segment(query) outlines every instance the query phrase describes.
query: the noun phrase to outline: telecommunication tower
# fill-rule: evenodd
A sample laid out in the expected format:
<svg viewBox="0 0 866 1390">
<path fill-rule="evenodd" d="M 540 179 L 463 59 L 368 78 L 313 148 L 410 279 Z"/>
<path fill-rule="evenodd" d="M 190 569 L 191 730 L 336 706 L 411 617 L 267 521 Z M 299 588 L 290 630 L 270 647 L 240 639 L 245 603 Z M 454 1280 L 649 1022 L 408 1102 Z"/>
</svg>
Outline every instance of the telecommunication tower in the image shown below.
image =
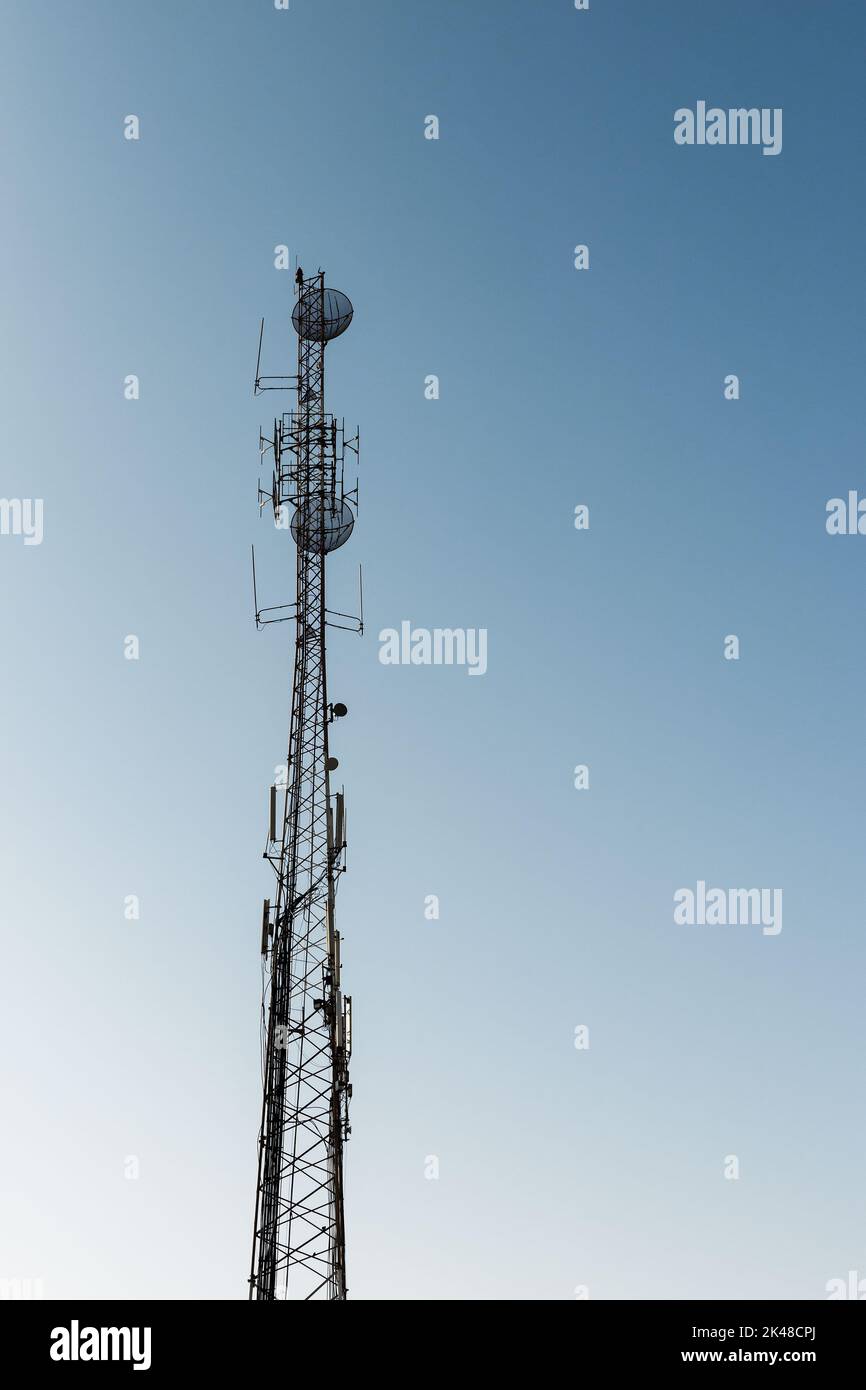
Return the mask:
<svg viewBox="0 0 866 1390">
<path fill-rule="evenodd" d="M 277 878 L 273 898 L 264 901 L 262 924 L 263 997 L 262 1002 L 263 1097 L 249 1297 L 254 1300 L 346 1298 L 343 1148 L 349 1133 L 351 1000 L 341 989 L 340 937 L 335 924 L 336 888 L 346 864 L 346 818 L 343 792 L 331 792 L 331 776 L 338 764 L 329 751 L 329 725 L 347 713 L 345 705 L 328 703 L 325 632 L 328 625 L 363 632 L 363 607 L 358 618 L 326 608 L 325 557 L 348 541 L 354 525 L 359 488 L 345 489 L 346 456 L 358 454 L 359 435 L 347 436 L 344 425 L 324 410 L 324 347 L 347 329 L 354 311 L 346 295 L 326 287 L 322 271 L 308 278 L 298 269 L 292 322 L 298 338 L 297 376 L 260 376 L 263 321 L 254 391 L 296 390 L 296 407 L 275 419 L 273 437 L 260 436 L 260 452 L 273 458 L 271 489 L 259 489 L 259 506 L 272 505 L 276 526 L 290 529 L 296 548 L 296 601 L 259 609 L 253 552 L 253 579 L 257 626 L 284 621 L 295 622 L 295 649 L 287 767 L 284 785 L 271 787 L 266 855 Z"/>
</svg>

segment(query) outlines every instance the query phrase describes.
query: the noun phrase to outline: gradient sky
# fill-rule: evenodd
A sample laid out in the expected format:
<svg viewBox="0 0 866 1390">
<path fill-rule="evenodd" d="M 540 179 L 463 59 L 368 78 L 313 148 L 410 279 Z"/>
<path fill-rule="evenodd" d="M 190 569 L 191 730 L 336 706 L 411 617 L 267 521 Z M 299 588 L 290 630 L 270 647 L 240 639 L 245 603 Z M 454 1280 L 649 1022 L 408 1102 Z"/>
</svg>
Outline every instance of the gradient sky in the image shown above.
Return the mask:
<svg viewBox="0 0 866 1390">
<path fill-rule="evenodd" d="M 351 711 L 333 735 L 348 805 L 349 869 L 339 893 L 344 985 L 354 997 L 353 1134 L 347 1153 L 348 1282 L 353 1298 L 568 1299 L 583 1285 L 593 1298 L 823 1297 L 827 1280 L 866 1269 L 862 1058 L 864 749 L 863 538 L 826 535 L 826 500 L 866 486 L 863 462 L 863 3 L 597 0 L 582 14 L 567 0 L 293 0 L 287 13 L 265 0 L 84 0 L 59 7 L 4 0 L 0 80 L 3 198 L 2 495 L 44 499 L 43 545 L 0 535 L 3 677 L 0 1278 L 42 1278 L 46 1297 L 246 1297 L 259 1118 L 259 936 L 268 786 L 287 746 L 290 628 L 254 632 L 248 549 L 256 541 L 262 602 L 292 597 L 291 541 L 256 516 L 257 438 L 278 397 L 251 397 L 259 319 L 266 316 L 265 371 L 292 371 L 291 274 L 273 269 L 277 243 L 353 298 L 355 322 L 328 352 L 327 405 L 361 430 L 361 512 L 351 543 L 330 562 L 330 597 L 348 610 L 363 562 L 367 635 L 332 635 L 329 692 Z M 696 104 L 784 108 L 783 153 L 674 145 L 673 111 Z M 488 629 L 488 673 L 379 664 L 377 633 L 401 623 Z M 673 893 L 697 883 L 784 889 L 784 930 L 674 926 Z M 573 270 L 574 244 L 590 245 L 590 272 Z M 740 662 L 722 660 L 725 634 L 739 634 Z M 741 400 L 722 399 L 726 374 L 740 375 Z M 590 765 L 590 790 L 573 789 L 575 764 Z M 141 921 L 124 920 L 126 895 L 141 896 Z M 141 377 L 141 400 L 123 399 L 127 373 Z M 128 113 L 140 116 L 141 141 L 122 138 Z M 123 660 L 125 635 L 140 637 L 140 661 Z M 441 919 L 424 920 L 425 895 L 440 895 Z M 588 533 L 572 526 L 579 502 L 592 509 Z M 427 374 L 441 376 L 441 399 L 423 399 Z M 442 122 L 439 142 L 422 138 L 428 113 Z M 574 1050 L 576 1025 L 590 1026 L 590 1050 Z M 724 1180 L 727 1154 L 739 1156 L 740 1180 Z"/>
</svg>

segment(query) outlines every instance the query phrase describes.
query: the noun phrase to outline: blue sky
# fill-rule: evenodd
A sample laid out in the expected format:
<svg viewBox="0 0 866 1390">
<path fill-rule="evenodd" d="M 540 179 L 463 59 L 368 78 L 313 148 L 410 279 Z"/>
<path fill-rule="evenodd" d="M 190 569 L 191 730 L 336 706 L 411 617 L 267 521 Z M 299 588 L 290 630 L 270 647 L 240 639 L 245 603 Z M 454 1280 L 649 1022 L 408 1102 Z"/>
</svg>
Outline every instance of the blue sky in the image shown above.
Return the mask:
<svg viewBox="0 0 866 1390">
<path fill-rule="evenodd" d="M 332 636 L 329 691 L 351 710 L 335 735 L 348 804 L 349 870 L 340 890 L 344 983 L 354 996 L 353 1135 L 346 1154 L 349 1295 L 376 1298 L 599 1298 L 823 1297 L 827 1280 L 866 1266 L 859 1073 L 863 948 L 862 538 L 826 535 L 825 502 L 866 484 L 862 461 L 862 5 L 630 3 L 504 0 L 296 0 L 281 14 L 265 0 L 95 0 L 64 8 L 5 2 L 3 56 L 3 496 L 44 499 L 44 543 L 0 536 L 0 628 L 4 640 L 2 1082 L 10 1138 L 0 1164 L 0 1276 L 42 1278 L 46 1296 L 245 1297 L 259 1113 L 259 925 L 268 785 L 286 753 L 290 631 L 254 632 L 248 552 L 255 540 L 264 602 L 292 596 L 291 542 L 256 516 L 257 437 L 274 408 L 251 393 L 259 319 L 266 316 L 265 370 L 292 370 L 291 274 L 273 269 L 276 244 L 353 298 L 356 320 L 328 353 L 328 405 L 361 431 L 361 513 L 351 542 L 330 563 L 331 595 L 349 609 L 363 562 L 367 634 Z M 784 931 L 674 926 L 673 892 L 697 883 L 784 889 Z M 784 108 L 784 150 L 677 147 L 672 113 L 696 104 Z M 488 671 L 380 665 L 377 635 L 401 624 L 488 629 Z M 590 246 L 590 271 L 573 270 L 575 244 Z M 140 116 L 141 140 L 123 140 L 126 114 Z M 590 790 L 573 789 L 575 764 L 590 766 Z M 576 504 L 590 506 L 590 530 L 574 531 Z M 740 400 L 723 399 L 726 374 L 740 376 Z M 126 635 L 140 637 L 140 661 L 123 660 Z M 440 920 L 424 920 L 425 895 L 440 896 Z M 128 894 L 141 897 L 141 921 L 124 920 Z M 422 138 L 426 115 L 439 115 L 440 140 Z M 741 641 L 739 662 L 721 656 L 728 633 Z M 123 399 L 127 374 L 140 376 L 140 400 Z M 740 1157 L 739 1181 L 722 1176 L 727 1154 Z M 440 400 L 423 398 L 429 373 L 440 375 Z M 589 1051 L 572 1046 L 577 1025 L 590 1026 Z"/>
</svg>

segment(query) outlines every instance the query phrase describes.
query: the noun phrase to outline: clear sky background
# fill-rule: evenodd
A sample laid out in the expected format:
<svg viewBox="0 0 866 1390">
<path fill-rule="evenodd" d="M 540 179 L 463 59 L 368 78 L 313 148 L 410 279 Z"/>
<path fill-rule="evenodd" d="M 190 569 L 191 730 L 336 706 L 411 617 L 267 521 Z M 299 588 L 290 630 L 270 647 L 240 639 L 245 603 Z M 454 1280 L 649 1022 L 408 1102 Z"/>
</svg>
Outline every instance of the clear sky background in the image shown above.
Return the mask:
<svg viewBox="0 0 866 1390">
<path fill-rule="evenodd" d="M 332 635 L 329 688 L 351 711 L 334 733 L 348 805 L 349 871 L 339 890 L 345 985 L 354 996 L 353 1135 L 347 1150 L 348 1279 L 353 1298 L 570 1299 L 581 1285 L 595 1298 L 824 1297 L 827 1280 L 866 1269 L 862 1077 L 864 744 L 863 538 L 826 535 L 826 500 L 866 486 L 863 458 L 863 3 L 593 0 L 586 14 L 566 0 L 293 0 L 287 13 L 265 0 L 86 0 L 59 6 L 4 0 L 0 82 L 3 205 L 0 412 L 3 496 L 44 499 L 44 543 L 0 536 L 2 668 L 0 1278 L 42 1278 L 46 1297 L 246 1297 L 259 1123 L 259 936 L 268 786 L 286 753 L 291 628 L 254 632 L 248 549 L 256 541 L 262 601 L 292 597 L 292 542 L 256 515 L 257 437 L 277 397 L 251 397 L 259 317 L 266 316 L 265 371 L 292 371 L 292 273 L 274 270 L 276 244 L 353 298 L 355 323 L 328 352 L 328 406 L 361 429 L 361 512 L 351 543 L 330 562 L 331 599 L 350 610 L 363 562 L 367 636 Z M 676 147 L 673 111 L 697 103 L 784 108 L 783 150 Z M 784 930 L 674 926 L 673 892 L 697 883 L 784 890 Z M 377 635 L 401 624 L 488 629 L 488 671 L 380 665 Z M 574 244 L 590 245 L 590 271 L 573 269 Z M 574 531 L 576 504 L 590 505 L 590 531 Z M 740 376 L 741 400 L 723 399 L 726 374 Z M 590 766 L 590 790 L 573 789 L 575 764 Z M 127 114 L 140 116 L 140 141 L 122 138 Z M 439 142 L 422 138 L 427 114 L 441 119 Z M 424 920 L 425 895 L 440 896 L 440 920 Z M 140 401 L 123 399 L 127 374 L 140 376 Z M 722 659 L 728 633 L 741 641 L 739 662 Z M 127 634 L 140 638 L 140 661 L 123 659 Z M 441 376 L 440 400 L 423 398 L 429 373 Z M 124 920 L 129 894 L 141 897 L 140 921 Z M 590 1050 L 574 1049 L 576 1026 L 590 1027 Z"/>
</svg>

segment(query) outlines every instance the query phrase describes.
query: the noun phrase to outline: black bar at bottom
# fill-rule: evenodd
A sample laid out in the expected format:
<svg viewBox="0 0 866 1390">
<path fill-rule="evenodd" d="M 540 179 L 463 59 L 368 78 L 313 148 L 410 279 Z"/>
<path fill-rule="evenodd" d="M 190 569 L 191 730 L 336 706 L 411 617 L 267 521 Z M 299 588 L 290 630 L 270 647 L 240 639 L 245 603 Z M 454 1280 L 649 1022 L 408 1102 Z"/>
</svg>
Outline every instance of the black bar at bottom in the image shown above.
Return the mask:
<svg viewBox="0 0 866 1390">
<path fill-rule="evenodd" d="M 866 1336 L 866 1304 L 861 1301 L 574 1301 L 562 1303 L 451 1302 L 445 1297 L 430 1309 L 421 1302 L 366 1302 L 356 1298 L 328 1309 L 315 1303 L 263 1306 L 250 1302 L 13 1300 L 0 1302 L 0 1329 L 6 1370 L 11 1362 L 23 1370 L 57 1375 L 110 1373 L 161 1378 L 190 1371 L 224 1377 L 234 1369 L 258 1380 L 269 1372 L 298 1374 L 301 1348 L 314 1372 L 322 1348 L 338 1337 L 359 1370 L 373 1346 L 379 1346 L 380 1369 L 409 1374 L 420 1337 L 427 1377 L 438 1359 L 446 1376 L 480 1356 L 487 1366 L 518 1351 L 538 1358 L 538 1375 L 553 1355 L 577 1372 L 590 1366 L 599 1371 L 643 1371 L 649 1374 L 706 1366 L 808 1366 L 822 1376 L 861 1364 Z M 408 1361 L 407 1331 L 416 1347 Z"/>
</svg>

